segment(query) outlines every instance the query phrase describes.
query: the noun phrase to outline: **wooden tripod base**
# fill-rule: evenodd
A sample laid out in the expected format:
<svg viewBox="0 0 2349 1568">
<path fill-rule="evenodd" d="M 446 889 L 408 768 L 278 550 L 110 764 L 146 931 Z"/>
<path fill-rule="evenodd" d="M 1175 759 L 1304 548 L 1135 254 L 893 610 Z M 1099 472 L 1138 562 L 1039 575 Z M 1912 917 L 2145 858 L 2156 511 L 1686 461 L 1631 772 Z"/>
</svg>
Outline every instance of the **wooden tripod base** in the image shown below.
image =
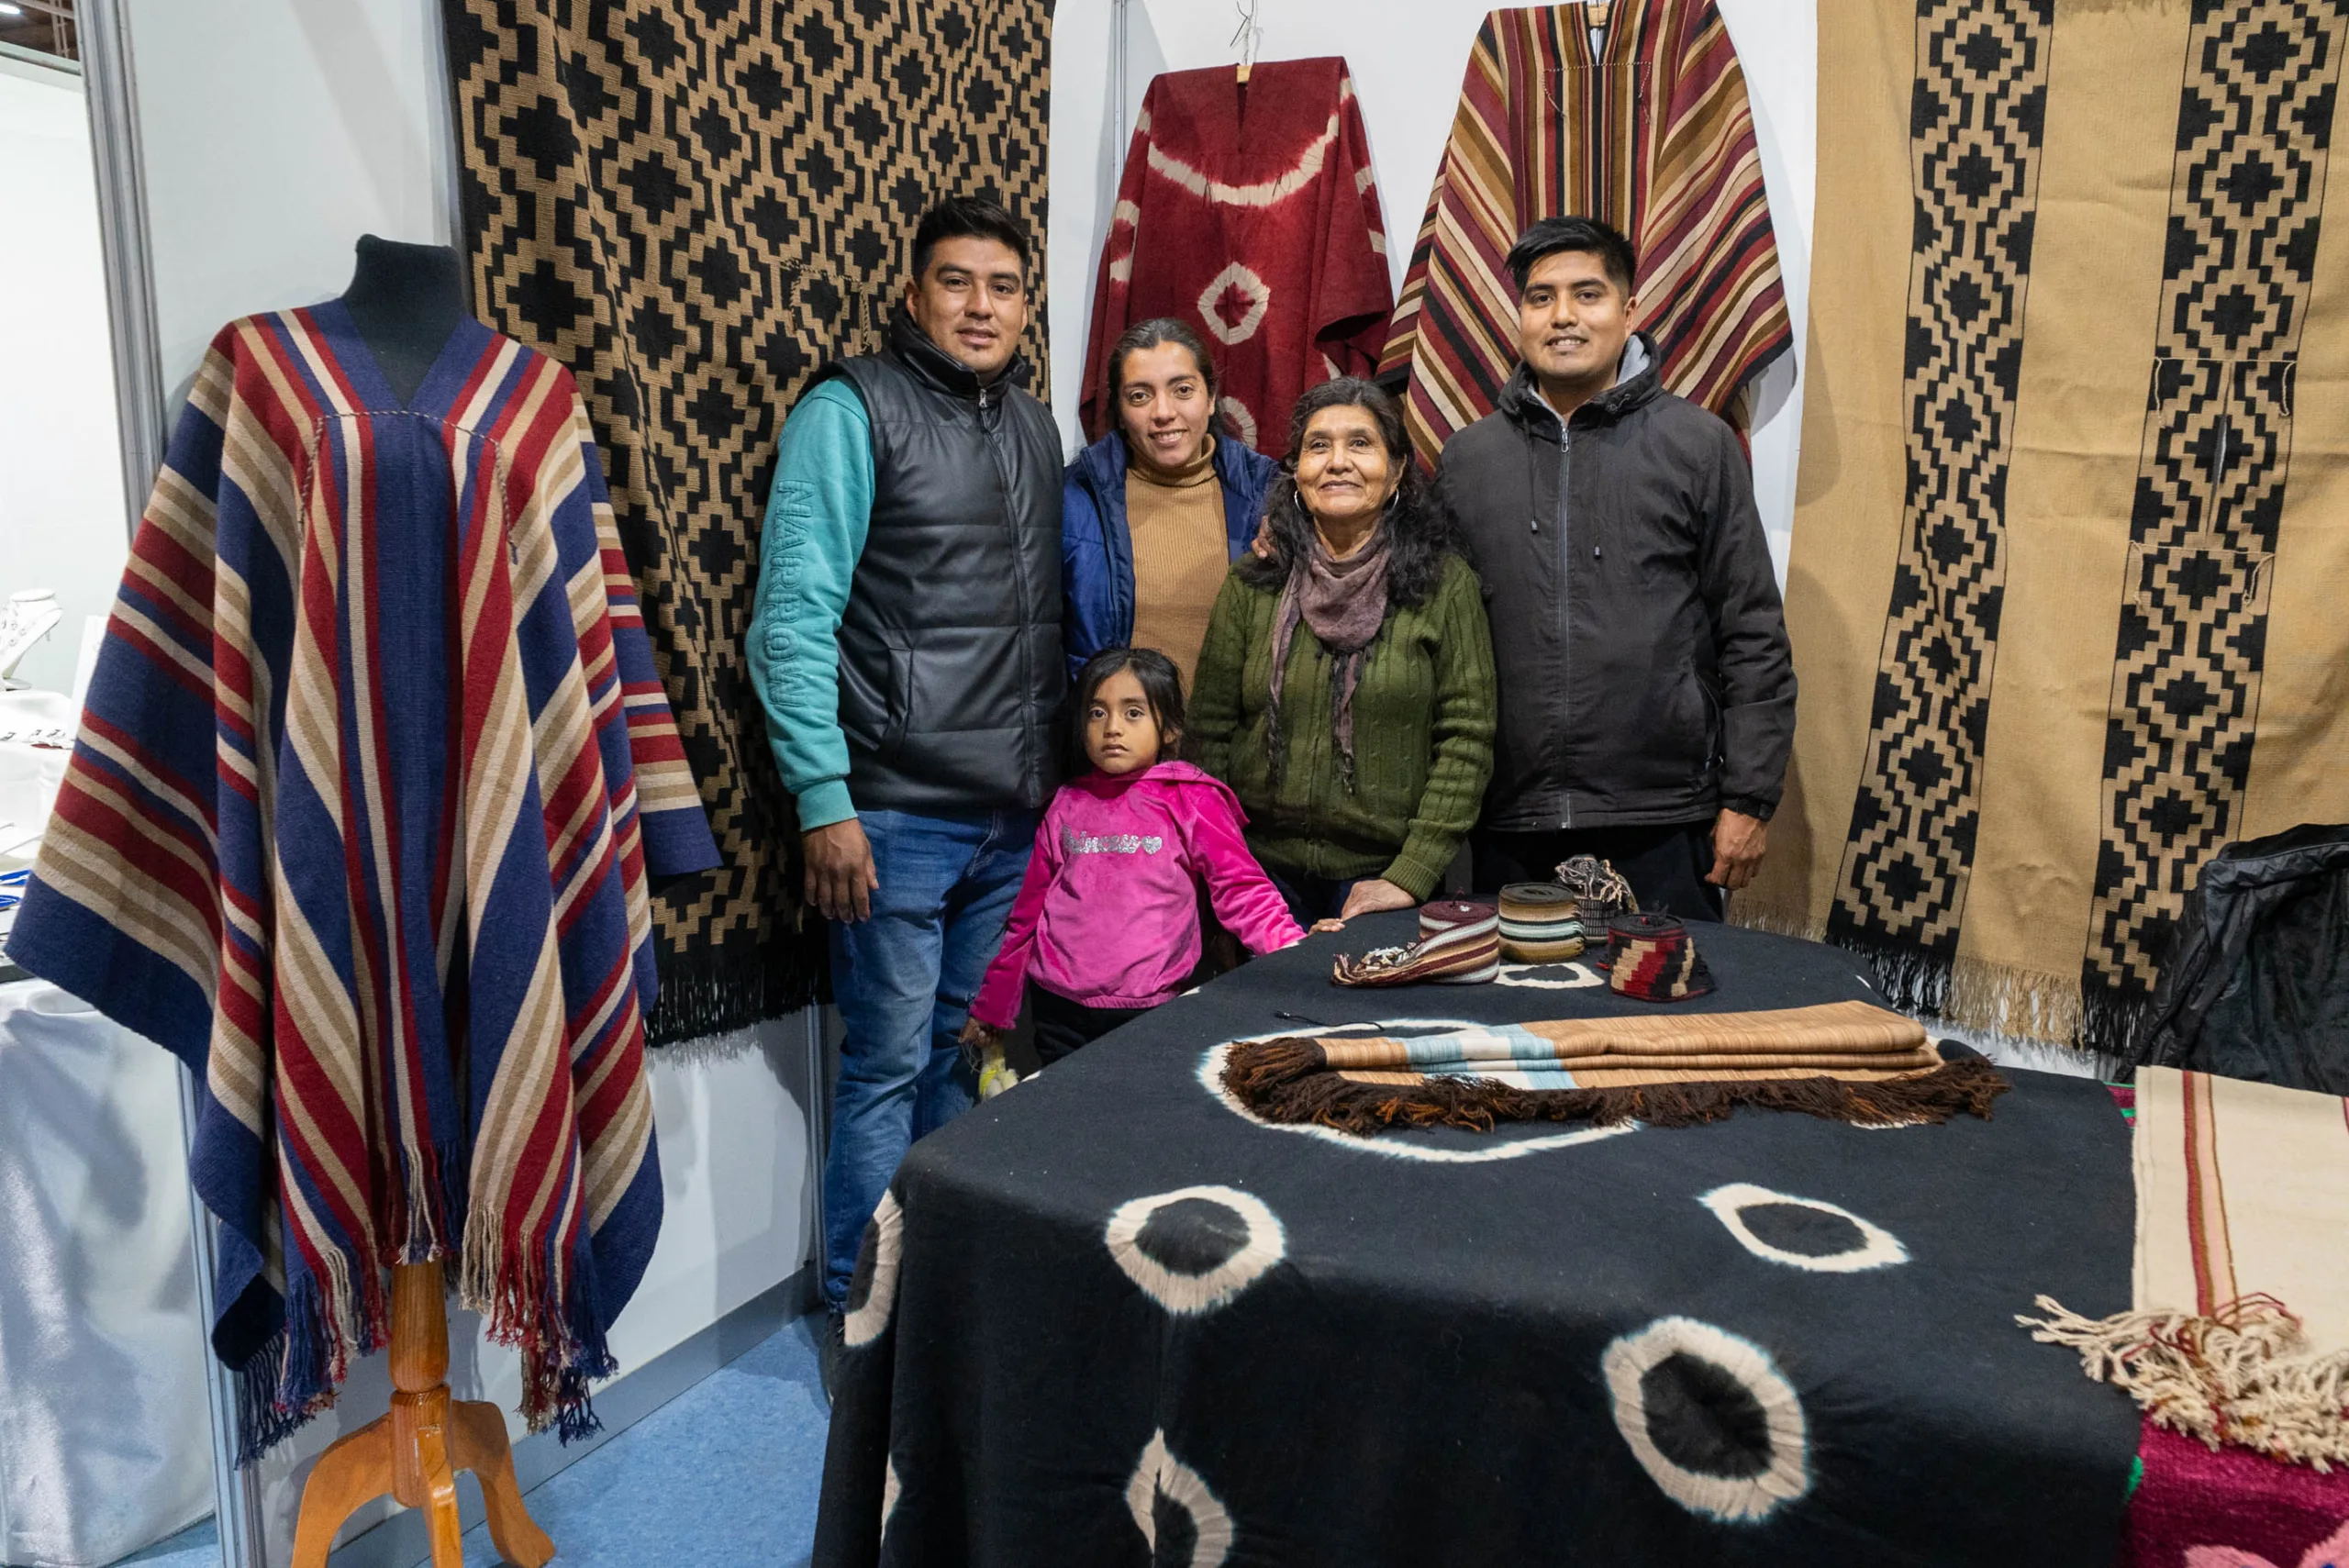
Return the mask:
<svg viewBox="0 0 2349 1568">
<path fill-rule="evenodd" d="M 386 1494 L 426 1515 L 432 1568 L 462 1568 L 462 1530 L 455 1485 L 457 1470 L 473 1470 L 482 1485 L 491 1540 L 505 1562 L 518 1568 L 541 1568 L 556 1554 L 552 1541 L 529 1518 L 517 1483 L 503 1414 L 489 1403 L 451 1401 L 445 1380 L 448 1364 L 447 1324 L 441 1263 L 435 1262 L 393 1269 L 390 1365 L 395 1389 L 388 1414 L 338 1440 L 321 1454 L 305 1485 L 296 1525 L 292 1568 L 325 1568 L 335 1533 L 356 1507 Z"/>
</svg>

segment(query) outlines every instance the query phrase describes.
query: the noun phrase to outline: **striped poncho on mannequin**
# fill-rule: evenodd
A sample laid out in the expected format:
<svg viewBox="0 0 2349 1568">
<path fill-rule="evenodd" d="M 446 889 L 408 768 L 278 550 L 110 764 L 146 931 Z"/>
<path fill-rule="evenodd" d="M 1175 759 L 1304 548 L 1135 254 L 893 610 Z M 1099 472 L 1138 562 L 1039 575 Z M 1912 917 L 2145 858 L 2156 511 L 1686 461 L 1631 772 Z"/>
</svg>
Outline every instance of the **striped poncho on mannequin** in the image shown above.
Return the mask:
<svg viewBox="0 0 2349 1568">
<path fill-rule="evenodd" d="M 655 996 L 646 875 L 707 868 L 717 856 L 643 632 L 583 406 L 562 367 L 467 319 L 411 399 L 393 394 L 340 303 L 231 323 L 205 359 L 135 539 L 68 773 L 9 950 L 14 959 L 176 1052 L 202 1084 L 191 1174 L 221 1225 L 214 1348 L 241 1375 L 247 1461 L 330 1402 L 351 1358 L 386 1340 L 385 1265 L 453 1257 L 460 1297 L 523 1357 L 525 1418 L 574 1434 L 592 1429 L 586 1382 L 612 1370 L 605 1333 L 640 1280 L 659 1229 L 661 1196 L 641 1017 Z"/>
<path fill-rule="evenodd" d="M 1752 379 L 1793 343 L 1742 70 L 1713 0 L 1616 0 L 1605 28 L 1588 26 L 1598 7 L 1577 5 L 1492 11 L 1474 45 L 1458 108 L 1379 365 L 1381 381 L 1408 384 L 1406 416 L 1420 456 L 1432 464 L 1451 434 L 1491 412 L 1517 361 L 1515 287 L 1503 263 L 1519 233 L 1541 217 L 1595 217 L 1623 231 L 1638 254 L 1636 321 L 1659 346 L 1664 387 L 1743 426 L 1740 396 Z"/>
</svg>

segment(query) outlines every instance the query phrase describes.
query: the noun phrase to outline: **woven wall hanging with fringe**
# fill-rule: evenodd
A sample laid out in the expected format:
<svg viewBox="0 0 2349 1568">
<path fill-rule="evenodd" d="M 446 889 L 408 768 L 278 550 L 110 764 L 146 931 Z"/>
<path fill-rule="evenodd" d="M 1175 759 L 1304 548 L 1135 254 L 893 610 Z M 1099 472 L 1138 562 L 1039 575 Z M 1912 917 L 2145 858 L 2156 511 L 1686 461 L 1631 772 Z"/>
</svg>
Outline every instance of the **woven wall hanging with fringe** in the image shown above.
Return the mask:
<svg viewBox="0 0 2349 1568">
<path fill-rule="evenodd" d="M 1803 699 L 1795 754 L 1760 880 L 1732 904 L 1740 922 L 1830 940 L 1872 955 L 1890 1000 L 1976 1029 L 2114 1052 L 2142 1029 L 2186 893 L 2224 842 L 2349 815 L 2349 320 L 2333 313 L 2349 277 L 2348 235 L 2327 218 L 2330 147 L 2349 0 L 2149 0 L 2122 6 L 2032 0 L 1835 0 L 1820 17 L 1819 191 L 1811 321 L 1800 481 L 1786 596 Z"/>
<path fill-rule="evenodd" d="M 824 965 L 822 926 L 802 909 L 794 813 L 772 762 L 742 652 L 776 439 L 784 416 L 813 373 L 833 357 L 873 350 L 904 278 L 912 228 L 927 207 L 950 195 L 993 195 L 1025 225 L 1043 255 L 1050 0 L 740 0 L 688 6 L 667 0 L 443 0 L 462 167 L 464 240 L 481 318 L 570 367 L 584 395 L 671 705 L 725 865 L 655 893 L 661 998 L 649 1025 L 656 1043 L 707 1034 L 791 1010 L 811 1000 Z M 1045 364 L 1041 270 L 1026 353 Z"/>
</svg>

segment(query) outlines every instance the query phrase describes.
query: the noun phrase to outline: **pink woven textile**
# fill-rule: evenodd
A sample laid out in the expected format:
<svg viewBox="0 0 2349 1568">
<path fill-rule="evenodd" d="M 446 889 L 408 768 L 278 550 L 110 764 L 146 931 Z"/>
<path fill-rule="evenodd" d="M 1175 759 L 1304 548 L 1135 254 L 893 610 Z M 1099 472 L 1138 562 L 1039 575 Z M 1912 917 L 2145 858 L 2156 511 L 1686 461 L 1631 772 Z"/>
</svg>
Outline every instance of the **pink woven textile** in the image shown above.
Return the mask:
<svg viewBox="0 0 2349 1568">
<path fill-rule="evenodd" d="M 2305 1465 L 2283 1463 L 2231 1445 L 2213 1452 L 2198 1440 L 2145 1422 L 2140 1445 L 2143 1477 L 2127 1509 L 2121 1568 L 2349 1568 L 2349 1471 L 2322 1474 Z"/>
</svg>

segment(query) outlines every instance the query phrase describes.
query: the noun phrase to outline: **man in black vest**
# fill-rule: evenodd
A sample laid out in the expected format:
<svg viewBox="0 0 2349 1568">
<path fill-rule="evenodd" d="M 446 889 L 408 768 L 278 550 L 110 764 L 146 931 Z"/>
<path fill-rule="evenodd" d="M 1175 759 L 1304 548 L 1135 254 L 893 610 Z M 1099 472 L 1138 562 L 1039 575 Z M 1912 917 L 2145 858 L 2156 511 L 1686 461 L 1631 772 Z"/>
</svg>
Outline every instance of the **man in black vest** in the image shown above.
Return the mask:
<svg viewBox="0 0 2349 1568">
<path fill-rule="evenodd" d="M 1472 847 L 1475 887 L 1487 892 L 1513 880 L 1549 880 L 1557 862 L 1583 852 L 1607 859 L 1627 877 L 1642 908 L 1718 920 L 1726 891 L 1745 886 L 1759 865 L 1792 744 L 1796 684 L 1778 591 L 1753 497 L 1747 456 L 1724 421 L 1662 388 L 1654 342 L 1632 329 L 1634 255 L 1624 237 L 1602 223 L 1569 217 L 1532 224 L 1507 258 L 1519 291 L 1520 367 L 1499 395 L 1497 411 L 1456 434 L 1443 450 L 1439 485 L 1487 593 L 1500 701 L 1494 771 Z"/>
<path fill-rule="evenodd" d="M 1028 319 L 1030 239 L 996 203 L 958 197 L 928 213 L 915 235 L 912 275 L 884 352 L 831 364 L 788 417 L 766 520 L 748 658 L 779 768 L 798 806 L 808 902 L 832 921 L 832 978 L 845 1029 L 824 1188 L 824 1297 L 833 1316 L 824 1364 L 828 1387 L 862 1238 L 908 1144 L 969 1107 L 974 1095 L 956 1040 L 1026 869 L 1041 809 L 1053 786 L 1054 725 L 1066 678 L 1061 645 L 1060 437 L 1052 415 L 1017 384 L 1028 374 L 1016 345 Z"/>
</svg>

